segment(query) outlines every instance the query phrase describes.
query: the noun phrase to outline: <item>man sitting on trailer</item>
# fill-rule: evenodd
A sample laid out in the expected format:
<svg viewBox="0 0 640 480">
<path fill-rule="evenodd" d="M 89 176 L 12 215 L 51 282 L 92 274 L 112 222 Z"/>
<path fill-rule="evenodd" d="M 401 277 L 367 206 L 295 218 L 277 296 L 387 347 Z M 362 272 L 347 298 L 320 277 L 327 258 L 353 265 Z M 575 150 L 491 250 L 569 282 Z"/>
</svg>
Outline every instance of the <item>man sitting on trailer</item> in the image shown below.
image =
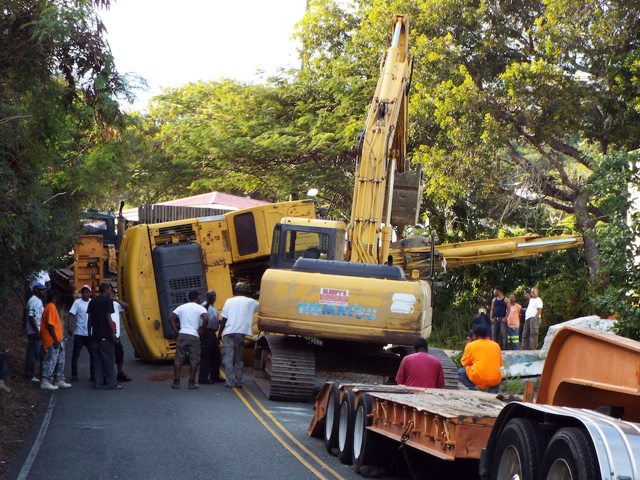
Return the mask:
<svg viewBox="0 0 640 480">
<path fill-rule="evenodd" d="M 458 374 L 459 379 L 469 390 L 476 390 L 487 389 L 491 393 L 497 393 L 502 379 L 502 373 L 500 369 L 503 364 L 500 346 L 489 338 L 487 338 L 488 334 L 486 327 L 477 324 L 472 330 L 473 340 L 467 344 L 461 362 L 463 367 L 459 369 Z"/>
<path fill-rule="evenodd" d="M 396 377 L 396 381 L 398 385 L 404 385 L 410 387 L 433 388 L 444 388 L 444 373 L 442 364 L 439 359 L 428 354 L 428 343 L 426 339 L 422 338 L 418 338 L 414 343 L 415 353 L 407 356 L 403 358 Z"/>
</svg>

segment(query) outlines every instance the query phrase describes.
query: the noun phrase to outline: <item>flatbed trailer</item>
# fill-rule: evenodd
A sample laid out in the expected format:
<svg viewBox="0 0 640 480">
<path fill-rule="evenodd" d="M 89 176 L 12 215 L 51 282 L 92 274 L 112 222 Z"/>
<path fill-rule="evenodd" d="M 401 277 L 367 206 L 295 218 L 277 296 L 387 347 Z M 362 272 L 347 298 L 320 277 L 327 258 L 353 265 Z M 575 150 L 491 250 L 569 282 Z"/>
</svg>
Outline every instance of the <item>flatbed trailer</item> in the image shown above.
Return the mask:
<svg viewBox="0 0 640 480">
<path fill-rule="evenodd" d="M 377 466 L 387 453 L 389 441 L 419 450 L 439 459 L 454 463 L 466 459 L 478 460 L 478 478 L 484 480 L 640 480 L 640 426 L 638 416 L 640 409 L 640 343 L 611 334 L 586 328 L 566 327 L 559 331 L 551 346 L 541 380 L 536 403 L 513 401 L 514 396 L 462 390 L 426 389 L 377 385 L 326 383 L 317 397 L 314 417 L 307 433 L 312 436 L 322 436 L 327 450 L 346 464 L 353 464 L 357 471 L 368 465 Z"/>
</svg>

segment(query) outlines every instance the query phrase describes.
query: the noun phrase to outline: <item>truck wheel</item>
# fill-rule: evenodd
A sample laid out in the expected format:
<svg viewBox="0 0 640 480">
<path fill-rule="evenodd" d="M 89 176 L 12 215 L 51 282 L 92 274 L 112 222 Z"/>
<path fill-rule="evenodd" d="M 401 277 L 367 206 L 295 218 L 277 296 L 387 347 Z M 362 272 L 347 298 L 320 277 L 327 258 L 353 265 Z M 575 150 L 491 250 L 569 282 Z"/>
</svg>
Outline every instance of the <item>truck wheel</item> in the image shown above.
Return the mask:
<svg viewBox="0 0 640 480">
<path fill-rule="evenodd" d="M 369 415 L 372 409 L 372 399 L 368 394 L 363 394 L 358 403 L 355 414 L 353 434 L 352 459 L 356 472 L 360 473 L 360 468 L 365 465 L 375 465 L 377 460 L 379 440 L 378 434 L 366 428 L 372 424 L 373 420 Z"/>
<path fill-rule="evenodd" d="M 492 463 L 491 480 L 510 480 L 517 478 L 524 480 L 534 480 L 538 479 L 538 473 L 544 447 L 542 435 L 537 424 L 533 421 L 522 418 L 514 418 L 508 422 L 501 434 L 497 444 L 494 459 Z"/>
<path fill-rule="evenodd" d="M 325 420 L 324 439 L 326 448 L 328 453 L 332 454 L 333 449 L 335 449 L 337 445 L 338 432 L 340 407 L 339 398 L 339 386 L 337 382 L 335 382 L 331 385 L 331 389 L 327 405 L 327 410 Z"/>
<path fill-rule="evenodd" d="M 340 412 L 338 434 L 338 448 L 339 452 L 338 456 L 341 462 L 348 465 L 352 463 L 352 455 L 353 433 L 355 412 L 354 408 L 355 398 L 354 392 L 350 389 L 344 392 L 340 408 Z"/>
<path fill-rule="evenodd" d="M 580 428 L 566 427 L 558 430 L 551 440 L 544 456 L 541 469 L 541 480 L 593 480 L 602 478 L 600 472 L 594 445 L 586 431 Z"/>
</svg>

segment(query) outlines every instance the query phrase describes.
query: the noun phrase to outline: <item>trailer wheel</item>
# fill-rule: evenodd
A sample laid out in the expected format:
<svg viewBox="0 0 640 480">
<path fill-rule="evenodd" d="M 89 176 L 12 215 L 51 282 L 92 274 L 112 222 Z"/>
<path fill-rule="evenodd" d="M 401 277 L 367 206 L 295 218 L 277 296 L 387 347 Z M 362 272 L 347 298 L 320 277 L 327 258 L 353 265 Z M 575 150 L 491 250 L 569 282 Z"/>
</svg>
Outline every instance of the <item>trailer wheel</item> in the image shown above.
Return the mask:
<svg viewBox="0 0 640 480">
<path fill-rule="evenodd" d="M 514 418 L 507 423 L 498 440 L 492 468 L 491 480 L 533 479 L 538 479 L 538 472 L 544 448 L 543 438 L 537 424 L 533 421 L 522 418 Z"/>
<path fill-rule="evenodd" d="M 339 393 L 339 386 L 337 382 L 335 382 L 331 385 L 331 389 L 327 405 L 327 410 L 325 420 L 324 439 L 326 448 L 328 453 L 331 454 L 336 447 L 337 443 L 340 413 Z"/>
<path fill-rule="evenodd" d="M 602 478 L 600 472 L 594 445 L 586 431 L 580 428 L 566 427 L 558 430 L 551 440 L 544 456 L 541 469 L 541 480 L 593 480 Z"/>
<path fill-rule="evenodd" d="M 339 452 L 338 457 L 343 464 L 351 464 L 352 460 L 352 455 L 353 433 L 355 412 L 354 408 L 355 398 L 354 392 L 350 389 L 344 392 L 340 408 L 340 413 L 338 433 L 338 448 Z"/>
<path fill-rule="evenodd" d="M 360 468 L 365 465 L 375 465 L 378 453 L 379 438 L 378 434 L 366 428 L 372 424 L 373 420 L 369 415 L 372 410 L 372 399 L 368 394 L 363 394 L 358 402 L 355 414 L 353 434 L 352 459 L 356 472 L 360 473 Z"/>
</svg>

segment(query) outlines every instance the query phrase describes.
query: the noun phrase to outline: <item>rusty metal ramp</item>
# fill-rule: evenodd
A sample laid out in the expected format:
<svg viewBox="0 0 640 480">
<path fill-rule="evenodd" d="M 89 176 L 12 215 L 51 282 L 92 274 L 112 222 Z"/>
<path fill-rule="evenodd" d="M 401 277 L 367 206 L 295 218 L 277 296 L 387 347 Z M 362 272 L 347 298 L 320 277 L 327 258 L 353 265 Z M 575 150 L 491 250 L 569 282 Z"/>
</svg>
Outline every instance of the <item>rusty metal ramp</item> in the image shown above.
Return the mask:
<svg viewBox="0 0 640 480">
<path fill-rule="evenodd" d="M 269 400 L 276 400 L 306 402 L 313 398 L 315 375 L 315 356 L 310 346 L 306 340 L 300 337 L 294 337 L 275 335 L 265 335 L 258 340 L 256 347 L 256 351 L 254 375 L 257 384 Z"/>
</svg>

